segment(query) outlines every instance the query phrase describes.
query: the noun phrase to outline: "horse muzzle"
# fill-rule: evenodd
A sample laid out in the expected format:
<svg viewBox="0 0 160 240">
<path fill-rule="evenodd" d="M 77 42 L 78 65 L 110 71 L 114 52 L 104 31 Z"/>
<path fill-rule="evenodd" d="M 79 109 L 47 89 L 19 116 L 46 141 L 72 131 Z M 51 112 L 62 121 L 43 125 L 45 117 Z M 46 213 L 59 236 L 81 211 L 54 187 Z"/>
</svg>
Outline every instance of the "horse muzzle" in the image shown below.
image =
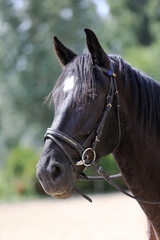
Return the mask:
<svg viewBox="0 0 160 240">
<path fill-rule="evenodd" d="M 47 194 L 53 196 L 57 198 L 67 198 L 71 196 L 73 194 L 74 190 L 76 175 L 72 168 L 72 167 L 66 170 L 66 166 L 63 166 L 63 164 L 57 162 L 53 162 L 53 159 L 45 159 L 41 158 L 38 163 L 37 166 L 37 170 L 36 172 L 38 179 L 44 190 Z"/>
</svg>

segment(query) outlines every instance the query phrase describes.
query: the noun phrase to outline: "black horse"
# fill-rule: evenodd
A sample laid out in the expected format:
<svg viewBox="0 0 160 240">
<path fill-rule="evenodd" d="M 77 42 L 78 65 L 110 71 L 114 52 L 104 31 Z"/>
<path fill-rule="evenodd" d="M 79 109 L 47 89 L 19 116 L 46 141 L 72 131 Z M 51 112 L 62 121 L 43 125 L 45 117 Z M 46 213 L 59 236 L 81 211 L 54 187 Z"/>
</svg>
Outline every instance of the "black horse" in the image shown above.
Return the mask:
<svg viewBox="0 0 160 240">
<path fill-rule="evenodd" d="M 97 168 L 97 159 L 102 156 L 112 153 L 114 157 L 122 175 L 130 190 L 137 199 L 145 200 L 146 202 L 137 200 L 148 218 L 149 228 L 149 239 L 160 239 L 160 204 L 152 204 L 147 202 L 156 202 L 160 201 L 160 84 L 148 76 L 140 72 L 133 68 L 120 57 L 113 55 L 107 55 L 102 48 L 95 34 L 90 29 L 85 29 L 86 36 L 89 53 L 80 55 L 76 54 L 67 48 L 54 36 L 54 47 L 59 60 L 64 68 L 51 94 L 54 101 L 55 111 L 54 121 L 45 136 L 45 142 L 41 157 L 37 165 L 37 175 L 45 191 L 49 194 L 57 198 L 69 198 L 75 190 L 75 182 L 80 176 L 85 177 L 83 171 L 85 167 L 91 165 Z M 100 167 L 96 169 L 102 175 L 107 178 Z"/>
</svg>

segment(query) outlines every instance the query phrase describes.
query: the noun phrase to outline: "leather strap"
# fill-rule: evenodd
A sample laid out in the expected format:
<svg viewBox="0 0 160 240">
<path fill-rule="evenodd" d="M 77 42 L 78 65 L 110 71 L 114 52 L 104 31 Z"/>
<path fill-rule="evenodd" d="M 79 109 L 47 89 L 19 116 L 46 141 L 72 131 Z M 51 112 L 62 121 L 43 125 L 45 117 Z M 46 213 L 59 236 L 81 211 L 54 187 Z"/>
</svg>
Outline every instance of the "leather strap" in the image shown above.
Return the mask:
<svg viewBox="0 0 160 240">
<path fill-rule="evenodd" d="M 160 202 L 149 201 L 140 199 L 131 194 L 130 194 L 126 191 L 124 190 L 112 181 L 111 177 L 108 174 L 105 170 L 94 161 L 91 164 L 91 165 L 98 173 L 99 174 L 104 178 L 102 179 L 106 181 L 111 185 L 117 190 L 121 192 L 129 197 L 134 199 L 138 201 L 139 202 L 155 205 L 159 205 L 160 203 Z"/>
<path fill-rule="evenodd" d="M 77 150 L 80 155 L 81 156 L 85 149 L 85 148 L 72 138 L 66 134 L 60 131 L 50 128 L 48 128 L 46 133 L 44 137 L 44 142 L 49 136 L 48 137 L 49 133 L 51 136 L 55 136 L 54 137 L 59 139 L 68 144 L 72 147 Z"/>
<path fill-rule="evenodd" d="M 66 150 L 60 142 L 60 141 L 57 140 L 53 135 L 49 134 L 48 133 L 45 139 L 46 140 L 48 138 L 55 142 L 65 154 L 70 161 L 70 162 L 72 165 L 75 172 L 75 163 L 74 162 Z"/>
</svg>

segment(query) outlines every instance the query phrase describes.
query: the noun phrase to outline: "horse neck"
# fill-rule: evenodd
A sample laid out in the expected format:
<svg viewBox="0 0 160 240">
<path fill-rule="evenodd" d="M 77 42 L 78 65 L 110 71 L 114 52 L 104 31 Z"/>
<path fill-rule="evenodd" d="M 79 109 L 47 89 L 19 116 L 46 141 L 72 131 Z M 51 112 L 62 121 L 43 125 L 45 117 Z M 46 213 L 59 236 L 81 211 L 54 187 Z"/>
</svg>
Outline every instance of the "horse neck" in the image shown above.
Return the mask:
<svg viewBox="0 0 160 240">
<path fill-rule="evenodd" d="M 149 167 L 152 161 L 153 166 L 158 160 L 158 157 L 160 153 L 159 147 L 160 141 L 160 136 L 156 134 L 153 124 L 149 125 L 148 124 L 146 128 L 138 115 L 138 111 L 140 110 L 139 105 L 143 103 L 139 102 L 135 107 L 135 95 L 133 95 L 133 86 L 129 77 L 125 80 L 122 78 L 117 79 L 117 87 L 119 92 L 120 104 L 120 108 L 121 130 L 122 132 L 121 143 L 114 155 L 118 165 L 125 177 L 127 182 L 131 183 L 135 176 L 137 178 L 136 174 L 140 173 L 141 169 L 143 172 L 146 167 L 147 170 L 147 163 Z M 155 84 L 155 87 L 159 88 L 159 86 Z M 152 160 L 152 159 L 154 159 L 154 164 Z M 157 155 L 157 150 L 159 152 Z M 145 160 L 145 165 L 143 164 Z"/>
<path fill-rule="evenodd" d="M 136 143 L 140 146 L 144 143 L 142 143 L 141 130 L 141 126 L 139 122 L 137 120 L 137 110 L 135 107 L 133 99 L 133 90 L 131 80 L 129 76 L 125 79 L 122 77 L 117 78 L 117 88 L 119 93 L 120 107 L 120 112 L 121 132 L 121 142 L 119 147 L 115 153 L 116 154 L 114 154 L 121 169 L 123 169 L 126 165 L 132 154 L 133 150 L 137 145 L 135 147 L 134 142 L 136 139 Z"/>
<path fill-rule="evenodd" d="M 124 144 L 128 143 L 127 135 L 129 138 L 129 136 L 131 137 L 133 129 L 134 127 L 135 129 L 135 124 L 137 121 L 136 110 L 133 101 L 133 96 L 132 89 L 129 77 L 128 80 L 127 84 L 123 82 L 125 81 L 121 78 L 122 79 L 118 79 L 117 84 L 117 88 L 119 93 L 120 107 L 120 119 L 121 123 L 122 139 L 121 143 Z M 136 127 L 139 128 L 139 126 Z"/>
</svg>

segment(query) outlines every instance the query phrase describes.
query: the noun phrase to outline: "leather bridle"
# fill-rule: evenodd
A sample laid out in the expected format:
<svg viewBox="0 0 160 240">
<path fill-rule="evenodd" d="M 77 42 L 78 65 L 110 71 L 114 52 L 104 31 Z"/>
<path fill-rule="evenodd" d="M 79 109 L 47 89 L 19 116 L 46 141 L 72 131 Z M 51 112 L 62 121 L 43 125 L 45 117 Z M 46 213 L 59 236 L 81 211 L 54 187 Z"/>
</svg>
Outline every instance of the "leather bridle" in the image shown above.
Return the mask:
<svg viewBox="0 0 160 240">
<path fill-rule="evenodd" d="M 99 67 L 103 72 L 109 76 L 110 84 L 108 95 L 107 94 L 104 110 L 98 122 L 91 132 L 90 133 L 82 145 L 80 144 L 75 140 L 71 137 L 61 131 L 52 128 L 48 128 L 45 134 L 44 139 L 45 140 L 48 138 L 52 139 L 62 150 L 68 158 L 70 161 L 75 170 L 75 166 L 83 165 L 86 167 L 88 167 L 92 165 L 90 164 L 96 160 L 96 152 L 97 144 L 100 142 L 105 123 L 107 117 L 112 107 L 114 95 L 116 96 L 117 104 L 117 116 L 119 133 L 118 134 L 118 139 L 116 147 L 114 148 L 112 152 L 116 150 L 119 146 L 121 139 L 120 117 L 119 110 L 120 105 L 119 104 L 119 95 L 117 90 L 116 79 L 115 81 L 116 75 L 113 70 L 113 64 L 114 63 L 110 62 L 110 70 L 100 67 Z M 79 161 L 75 163 L 66 151 L 65 149 L 59 141 L 60 140 L 61 140 L 69 145 L 77 151 L 81 157 Z M 89 155 L 92 155 L 93 159 L 91 161 Z M 92 143 L 89 148 L 88 146 L 91 141 L 92 141 Z"/>
<path fill-rule="evenodd" d="M 116 80 L 116 73 L 115 75 L 112 61 L 110 61 L 110 69 L 106 69 L 102 67 L 98 67 L 103 73 L 108 75 L 110 83 L 109 91 L 107 96 L 104 110 L 98 122 L 85 141 L 82 145 L 75 140 L 71 137 L 64 133 L 58 130 L 52 128 L 48 128 L 44 136 L 44 140 L 49 139 L 56 143 L 66 156 L 69 160 L 75 172 L 76 172 L 76 166 L 84 165 L 86 167 L 93 167 L 97 172 L 101 176 L 87 176 L 82 172 L 77 178 L 77 180 L 104 180 L 111 184 L 115 189 L 132 198 L 140 202 L 152 204 L 160 204 L 160 202 L 154 202 L 142 200 L 137 198 L 133 195 L 129 194 L 128 192 L 124 190 L 111 180 L 122 177 L 122 174 L 109 175 L 102 167 L 97 164 L 96 159 L 96 152 L 97 144 L 100 142 L 106 119 L 112 107 L 114 96 L 115 98 L 117 112 L 116 110 L 117 115 L 118 131 L 118 140 L 116 145 L 112 151 L 113 152 L 118 149 L 121 141 L 121 135 L 120 114 L 119 93 L 117 89 Z M 80 160 L 75 163 L 70 155 L 66 150 L 61 141 L 67 144 L 77 151 L 80 156 Z M 89 197 L 79 191 L 80 190 L 74 189 L 79 193 L 88 200 L 93 201 Z M 94 139 L 90 147 L 88 147 L 88 143 L 94 138 Z M 90 159 L 91 157 L 92 155 L 92 159 Z"/>
</svg>

